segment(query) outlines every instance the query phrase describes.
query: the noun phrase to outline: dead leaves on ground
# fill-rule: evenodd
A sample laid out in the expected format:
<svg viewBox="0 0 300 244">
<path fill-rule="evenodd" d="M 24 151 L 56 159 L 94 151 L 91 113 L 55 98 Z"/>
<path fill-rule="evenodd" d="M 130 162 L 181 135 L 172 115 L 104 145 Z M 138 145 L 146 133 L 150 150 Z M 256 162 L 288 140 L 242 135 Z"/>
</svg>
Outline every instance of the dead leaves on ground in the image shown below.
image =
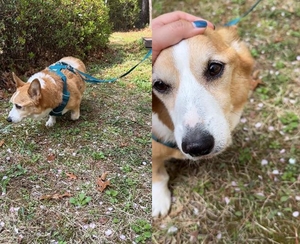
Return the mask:
<svg viewBox="0 0 300 244">
<path fill-rule="evenodd" d="M 109 172 L 105 172 L 97 179 L 96 183 L 98 187 L 97 189 L 101 192 L 102 192 L 110 185 L 110 181 L 106 179 Z"/>
<path fill-rule="evenodd" d="M 110 181 L 107 178 L 107 176 L 109 172 L 105 172 L 97 179 L 96 183 L 97 185 L 97 191 L 98 189 L 101 193 L 102 192 L 110 185 Z M 38 199 L 43 200 L 59 200 L 66 197 L 71 197 L 72 195 L 71 193 L 67 192 L 63 194 L 54 193 L 56 194 L 53 194 L 43 195 Z M 75 174 L 71 173 L 66 173 L 66 176 L 71 180 L 77 180 L 78 177 Z"/>
<path fill-rule="evenodd" d="M 56 157 L 55 154 L 48 154 L 47 157 L 47 161 L 49 162 L 54 161 Z"/>
<path fill-rule="evenodd" d="M 77 176 L 75 174 L 71 173 L 66 173 L 66 177 L 67 176 L 69 180 L 77 180 Z"/>
<path fill-rule="evenodd" d="M 0 146 L 1 148 L 4 144 L 4 140 L 0 140 Z"/>
<path fill-rule="evenodd" d="M 70 197 L 72 196 L 71 193 L 65 192 L 67 193 L 61 194 L 56 193 L 54 194 L 46 195 L 42 195 L 40 198 L 40 200 L 58 200 L 66 197 Z"/>
</svg>

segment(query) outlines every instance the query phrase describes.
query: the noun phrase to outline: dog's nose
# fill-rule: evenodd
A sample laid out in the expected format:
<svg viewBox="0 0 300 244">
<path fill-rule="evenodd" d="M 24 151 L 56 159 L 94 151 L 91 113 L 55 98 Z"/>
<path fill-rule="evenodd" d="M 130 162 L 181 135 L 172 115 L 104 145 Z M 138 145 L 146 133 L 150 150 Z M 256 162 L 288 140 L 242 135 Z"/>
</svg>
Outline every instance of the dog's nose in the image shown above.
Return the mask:
<svg viewBox="0 0 300 244">
<path fill-rule="evenodd" d="M 12 122 L 12 121 L 11 117 L 8 117 L 7 120 L 8 122 Z"/>
<path fill-rule="evenodd" d="M 190 155 L 194 157 L 206 155 L 210 153 L 214 147 L 215 141 L 214 142 L 214 137 L 209 133 L 205 131 L 196 131 L 198 132 L 193 132 L 188 134 L 183 140 L 182 143 L 182 148 L 183 152 Z"/>
</svg>

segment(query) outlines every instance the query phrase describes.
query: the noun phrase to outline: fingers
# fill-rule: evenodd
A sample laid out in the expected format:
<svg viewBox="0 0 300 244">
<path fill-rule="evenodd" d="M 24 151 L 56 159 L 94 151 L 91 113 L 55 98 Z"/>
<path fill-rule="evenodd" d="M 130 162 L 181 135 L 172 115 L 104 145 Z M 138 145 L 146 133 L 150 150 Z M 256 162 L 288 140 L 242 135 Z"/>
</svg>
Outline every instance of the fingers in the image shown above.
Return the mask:
<svg viewBox="0 0 300 244">
<path fill-rule="evenodd" d="M 184 39 L 186 39 L 196 35 L 204 33 L 204 32 L 208 25 L 208 22 L 202 19 L 196 18 L 193 22 L 180 19 L 170 23 L 162 25 L 160 27 L 153 29 L 152 37 L 152 63 L 154 63 L 161 50 L 178 43 L 179 42 Z M 192 18 L 192 16 L 190 20 L 194 18 Z"/>
<path fill-rule="evenodd" d="M 170 13 L 164 14 L 156 18 L 152 22 L 152 63 L 153 65 L 157 57 L 162 50 L 179 42 L 184 39 L 203 33 L 207 27 L 214 29 L 214 25 L 208 21 L 193 15 L 180 11 L 176 11 Z"/>
<path fill-rule="evenodd" d="M 203 20 L 205 19 L 180 11 L 174 11 L 176 12 L 167 13 L 160 16 L 156 18 L 152 21 L 152 28 L 153 30 L 157 28 L 158 27 L 174 22 L 178 20 L 186 20 L 190 22 L 192 22 L 198 20 Z M 208 21 L 206 19 L 206 23 L 207 21 L 209 27 L 214 28 L 214 25 Z"/>
</svg>

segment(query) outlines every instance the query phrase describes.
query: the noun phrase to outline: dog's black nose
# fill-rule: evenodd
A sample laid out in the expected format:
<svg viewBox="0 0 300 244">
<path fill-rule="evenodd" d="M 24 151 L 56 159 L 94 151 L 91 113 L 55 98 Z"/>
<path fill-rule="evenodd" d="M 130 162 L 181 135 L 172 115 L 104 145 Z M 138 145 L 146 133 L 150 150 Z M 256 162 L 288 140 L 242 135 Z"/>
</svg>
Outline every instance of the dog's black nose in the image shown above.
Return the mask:
<svg viewBox="0 0 300 244">
<path fill-rule="evenodd" d="M 205 131 L 198 131 L 189 133 L 188 134 L 183 140 L 182 143 L 182 148 L 183 152 L 190 155 L 194 157 L 200 156 L 207 155 L 211 152 L 214 147 L 214 138 L 212 135 Z"/>
<path fill-rule="evenodd" d="M 8 117 L 7 120 L 8 122 L 12 122 L 12 121 L 11 117 Z"/>
</svg>

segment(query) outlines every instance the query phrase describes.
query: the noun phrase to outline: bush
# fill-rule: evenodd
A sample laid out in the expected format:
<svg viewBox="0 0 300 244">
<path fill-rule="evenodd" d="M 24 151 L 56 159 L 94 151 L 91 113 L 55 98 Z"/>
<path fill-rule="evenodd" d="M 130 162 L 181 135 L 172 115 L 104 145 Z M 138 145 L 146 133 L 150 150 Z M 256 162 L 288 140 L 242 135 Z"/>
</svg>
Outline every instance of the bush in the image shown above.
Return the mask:
<svg viewBox="0 0 300 244">
<path fill-rule="evenodd" d="M 140 9 L 138 0 L 107 0 L 107 4 L 110 10 L 109 11 L 109 16 L 110 20 L 113 25 L 113 29 L 117 31 L 124 31 L 135 28 L 135 25 L 139 20 Z"/>
<path fill-rule="evenodd" d="M 97 52 L 106 46 L 111 32 L 111 28 L 109 21 L 108 8 L 104 5 L 103 1 L 95 0 L 73 0 L 50 0 L 46 1 L 42 0 L 0 0 L 0 66 L 2 71 L 5 69 L 11 70 L 13 68 L 23 72 L 29 68 L 38 65 L 39 60 L 47 60 L 47 62 L 54 62 L 61 57 L 70 55 L 82 58 Z M 17 68 L 15 64 L 23 64 Z"/>
</svg>

